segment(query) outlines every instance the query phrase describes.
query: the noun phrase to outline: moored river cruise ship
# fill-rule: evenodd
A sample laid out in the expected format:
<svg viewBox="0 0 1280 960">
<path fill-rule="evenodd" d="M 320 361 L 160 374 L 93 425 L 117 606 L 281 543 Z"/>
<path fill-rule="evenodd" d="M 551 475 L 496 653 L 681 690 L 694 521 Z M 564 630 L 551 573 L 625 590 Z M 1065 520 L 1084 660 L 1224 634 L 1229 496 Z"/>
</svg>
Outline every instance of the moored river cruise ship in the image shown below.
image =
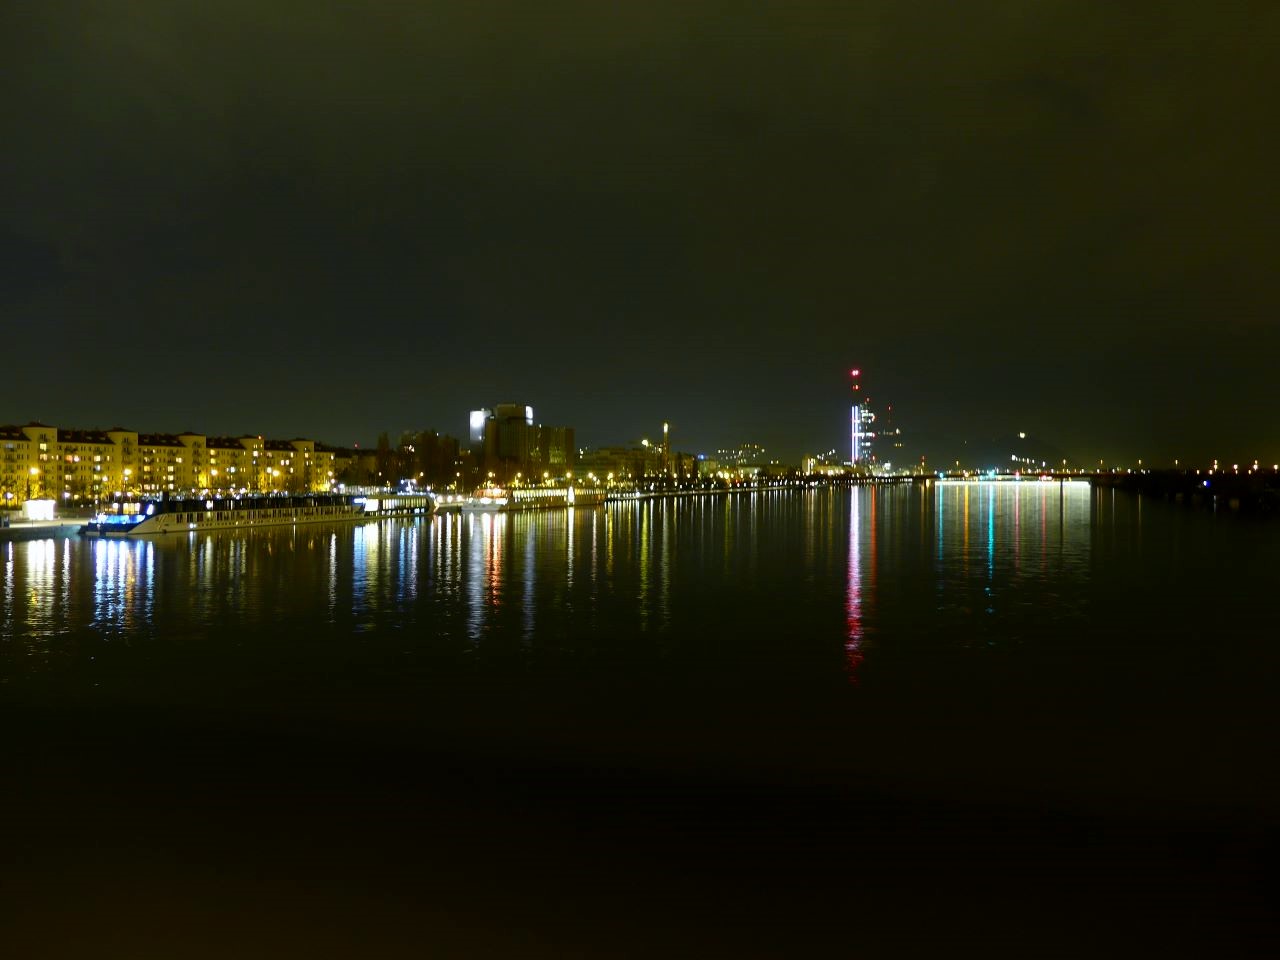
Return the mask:
<svg viewBox="0 0 1280 960">
<path fill-rule="evenodd" d="M 435 497 L 427 493 L 360 496 L 340 495 L 256 496 L 232 498 L 168 498 L 118 503 L 114 512 L 101 513 L 80 528 L 79 534 L 89 537 L 125 537 L 251 528 L 289 524 L 377 520 L 390 517 L 429 516 L 437 510 Z"/>
<path fill-rule="evenodd" d="M 571 485 L 564 487 L 541 487 L 513 488 L 487 487 L 478 489 L 462 506 L 463 511 L 473 513 L 488 513 L 549 508 L 592 507 L 604 505 L 606 492 L 603 488 L 577 487 Z"/>
</svg>

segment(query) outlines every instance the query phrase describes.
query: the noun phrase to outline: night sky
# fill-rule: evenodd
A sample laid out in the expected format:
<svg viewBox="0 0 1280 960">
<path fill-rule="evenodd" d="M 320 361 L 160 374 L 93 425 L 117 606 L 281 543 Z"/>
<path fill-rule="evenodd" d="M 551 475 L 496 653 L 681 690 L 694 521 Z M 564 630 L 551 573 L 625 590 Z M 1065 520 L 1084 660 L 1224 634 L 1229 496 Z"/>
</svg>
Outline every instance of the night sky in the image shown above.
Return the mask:
<svg viewBox="0 0 1280 960">
<path fill-rule="evenodd" d="M 315 437 L 335 444 L 370 443 L 378 432 L 430 428 L 462 435 L 468 408 L 508 400 L 532 403 L 541 421 L 577 426 L 580 443 L 629 443 L 671 421 L 674 447 L 698 452 L 751 439 L 786 457 L 846 444 L 848 367 L 861 366 L 873 400 L 894 402 L 896 421 L 933 461 L 1018 430 L 1069 458 L 1280 460 L 1274 372 L 1280 357 L 1276 96 L 1280 88 L 1280 3 L 1059 1 L 714 3 L 378 2 L 344 5 L 255 0 L 83 3 L 40 0 L 0 12 L 0 421 Z"/>
</svg>

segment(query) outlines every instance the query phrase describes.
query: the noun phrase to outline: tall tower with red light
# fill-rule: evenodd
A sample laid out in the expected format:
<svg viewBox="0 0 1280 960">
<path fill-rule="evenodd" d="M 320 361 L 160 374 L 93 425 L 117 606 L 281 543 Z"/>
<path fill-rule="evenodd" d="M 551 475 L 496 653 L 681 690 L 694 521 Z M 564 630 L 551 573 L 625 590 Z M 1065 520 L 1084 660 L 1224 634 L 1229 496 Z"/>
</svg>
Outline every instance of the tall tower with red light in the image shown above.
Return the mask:
<svg viewBox="0 0 1280 960">
<path fill-rule="evenodd" d="M 851 455 L 850 462 L 853 467 L 868 466 L 874 461 L 875 416 L 870 407 L 870 400 L 863 391 L 862 372 L 859 368 L 850 369 L 850 375 L 852 398 L 850 425 Z"/>
</svg>

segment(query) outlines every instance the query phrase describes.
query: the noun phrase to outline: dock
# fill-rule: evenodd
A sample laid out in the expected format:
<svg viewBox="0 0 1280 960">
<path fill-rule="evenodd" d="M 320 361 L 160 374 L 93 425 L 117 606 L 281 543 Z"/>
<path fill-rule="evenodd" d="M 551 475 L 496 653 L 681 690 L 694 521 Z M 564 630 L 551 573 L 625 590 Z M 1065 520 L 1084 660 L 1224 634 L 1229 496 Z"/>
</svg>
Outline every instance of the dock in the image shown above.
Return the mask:
<svg viewBox="0 0 1280 960">
<path fill-rule="evenodd" d="M 7 526 L 0 526 L 0 543 L 66 538 L 75 536 L 80 527 L 86 522 L 86 518 L 63 518 L 51 520 L 35 520 L 31 521 L 15 519 Z"/>
</svg>

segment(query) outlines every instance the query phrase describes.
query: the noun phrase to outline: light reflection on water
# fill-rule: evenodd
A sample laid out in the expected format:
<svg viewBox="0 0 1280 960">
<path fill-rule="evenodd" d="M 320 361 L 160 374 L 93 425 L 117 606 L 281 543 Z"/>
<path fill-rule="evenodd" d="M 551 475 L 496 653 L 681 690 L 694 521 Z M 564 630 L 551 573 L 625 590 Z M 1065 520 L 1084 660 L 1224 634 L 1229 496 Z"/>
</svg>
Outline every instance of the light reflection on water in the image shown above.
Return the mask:
<svg viewBox="0 0 1280 960">
<path fill-rule="evenodd" d="M 993 616 L 1007 605 L 1031 602 L 1025 591 L 1032 585 L 1037 592 L 1071 586 L 1074 593 L 1089 577 L 1092 540 L 1092 496 L 1086 483 L 938 483 L 934 495 L 936 552 L 933 566 L 938 610 L 968 614 L 978 612 Z M 1057 614 L 1072 613 L 1066 593 L 1057 597 L 1069 606 Z"/>
<path fill-rule="evenodd" d="M 127 631 L 145 623 L 151 619 L 154 602 L 154 572 L 155 544 L 151 541 L 108 541 L 98 540 L 86 544 L 93 554 L 94 568 L 92 622 L 94 628 L 105 633 L 115 633 Z M 73 551 L 73 541 L 44 541 L 49 549 L 60 546 L 69 564 Z M 194 563 L 197 553 L 192 551 L 193 563 L 187 574 L 199 576 L 201 572 Z"/>
<path fill-rule="evenodd" d="M 863 603 L 864 582 L 862 565 L 863 557 L 861 507 L 863 498 L 860 491 L 853 491 L 849 513 L 848 548 L 849 552 L 846 598 L 847 613 L 846 669 L 851 680 L 856 679 L 856 672 L 863 659 L 862 647 L 864 642 Z M 869 548 L 874 556 L 874 542 Z M 870 529 L 874 532 L 874 522 L 870 522 Z"/>
<path fill-rule="evenodd" d="M 851 679 L 865 659 L 910 637 L 926 636 L 959 646 L 1023 643 L 1047 622 L 1086 618 L 1097 543 L 1130 529 L 1139 548 L 1143 523 L 1130 504 L 1080 484 L 944 483 L 691 497 L 612 504 L 605 508 L 492 515 L 440 515 L 430 520 L 289 528 L 140 541 L 52 540 L 0 545 L 0 640 L 6 672 L 33 652 L 65 646 L 87 656 L 110 637 L 126 636 L 163 644 L 182 637 L 259 636 L 274 644 L 397 632 L 403 648 L 456 654 L 554 651 L 595 656 L 688 655 L 763 664 L 831 652 Z"/>
</svg>

